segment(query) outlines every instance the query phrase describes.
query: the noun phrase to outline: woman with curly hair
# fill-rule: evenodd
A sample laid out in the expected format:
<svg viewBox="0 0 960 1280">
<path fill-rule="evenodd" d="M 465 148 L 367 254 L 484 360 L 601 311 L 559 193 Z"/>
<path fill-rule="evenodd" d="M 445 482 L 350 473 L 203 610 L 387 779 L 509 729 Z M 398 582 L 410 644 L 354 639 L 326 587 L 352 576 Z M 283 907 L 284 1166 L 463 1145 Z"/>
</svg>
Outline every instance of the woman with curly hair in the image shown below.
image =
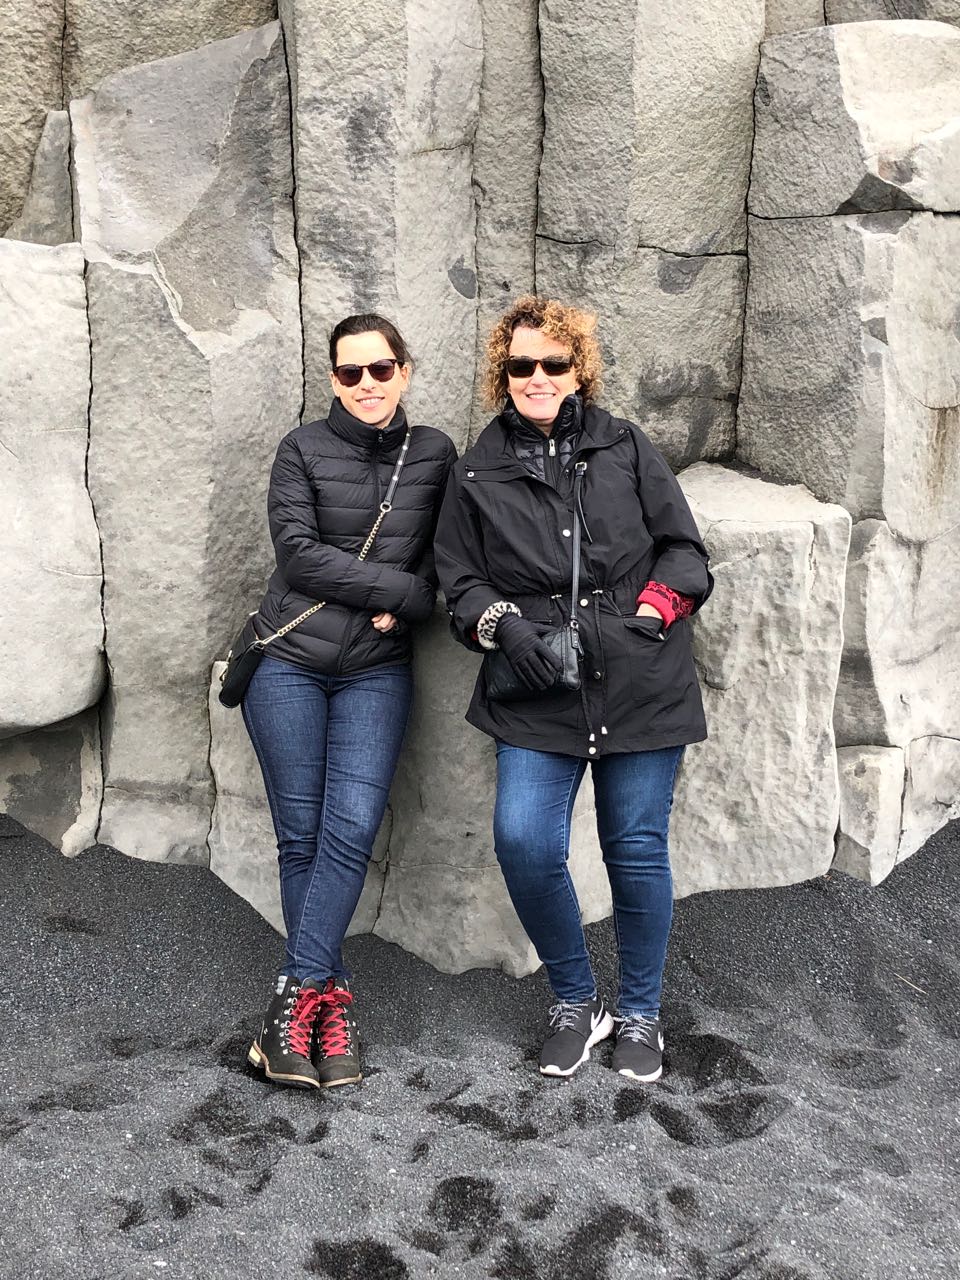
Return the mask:
<svg viewBox="0 0 960 1280">
<path fill-rule="evenodd" d="M 496 854 L 517 914 L 544 964 L 555 998 L 540 1058 L 541 1073 L 568 1078 L 589 1056 L 591 1047 L 617 1030 L 612 1067 L 625 1077 L 649 1083 L 662 1074 L 660 991 L 672 910 L 672 886 L 667 837 L 675 778 L 685 745 L 705 739 L 706 731 L 687 618 L 703 604 L 713 587 L 704 544 L 671 468 L 638 426 L 598 407 L 602 368 L 594 316 L 556 301 L 523 296 L 501 318 L 489 338 L 485 394 L 498 413 L 450 475 L 435 542 L 438 572 L 457 639 L 486 653 L 466 719 L 497 742 L 497 788 L 494 823 Z M 612 892 L 620 965 L 619 1016 L 614 1020 L 596 989 L 568 864 L 571 812 L 588 763 L 592 765 L 599 838 Z"/>
</svg>

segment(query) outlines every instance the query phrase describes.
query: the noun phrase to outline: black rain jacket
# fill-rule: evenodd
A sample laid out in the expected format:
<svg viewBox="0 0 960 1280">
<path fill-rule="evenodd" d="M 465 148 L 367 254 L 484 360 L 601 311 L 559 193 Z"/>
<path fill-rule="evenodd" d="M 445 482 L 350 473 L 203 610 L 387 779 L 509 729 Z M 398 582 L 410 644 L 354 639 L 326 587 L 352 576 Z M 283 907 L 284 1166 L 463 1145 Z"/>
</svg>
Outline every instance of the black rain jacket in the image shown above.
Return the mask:
<svg viewBox="0 0 960 1280">
<path fill-rule="evenodd" d="M 526 619 L 558 625 L 569 616 L 572 575 L 573 467 L 579 460 L 588 464 L 581 489 L 584 517 L 578 616 L 584 652 L 582 692 L 547 693 L 509 704 L 488 702 L 482 668 L 465 718 L 476 728 L 511 745 L 587 758 L 688 744 L 707 737 L 688 620 L 675 621 L 662 640 L 627 628 L 623 620 L 636 615 L 636 597 L 651 578 L 694 600 L 695 612 L 713 590 L 708 556 L 683 493 L 664 458 L 637 426 L 571 395 L 535 459 L 530 458 L 530 438 L 512 405 L 486 427 L 473 447 L 453 466 L 435 538 L 437 568 L 455 636 L 470 649 L 479 649 L 473 634 L 479 618 L 496 600 L 516 603 Z"/>
<path fill-rule="evenodd" d="M 457 453 L 451 440 L 441 430 L 415 425 L 393 504 L 365 561 L 357 559 L 385 495 L 408 427 L 402 408 L 382 431 L 358 420 L 335 398 L 326 419 L 298 426 L 280 442 L 271 474 L 268 501 L 269 522 L 277 563 L 254 623 L 261 635 L 272 633 L 322 599 L 327 605 L 266 650 L 271 656 L 329 674 L 345 674 L 411 660 L 409 625 L 428 619 L 434 607 L 436 583 L 431 544 L 444 487 Z M 383 610 L 397 615 L 398 626 L 386 635 L 374 629 L 371 618 Z"/>
</svg>

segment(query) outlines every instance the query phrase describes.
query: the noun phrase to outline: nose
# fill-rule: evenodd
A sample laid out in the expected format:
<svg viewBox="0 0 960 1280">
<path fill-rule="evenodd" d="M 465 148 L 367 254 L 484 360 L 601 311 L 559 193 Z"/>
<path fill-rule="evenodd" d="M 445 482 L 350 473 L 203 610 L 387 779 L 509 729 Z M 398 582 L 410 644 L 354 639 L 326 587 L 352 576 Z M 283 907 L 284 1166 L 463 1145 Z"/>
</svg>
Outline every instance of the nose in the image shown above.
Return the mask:
<svg viewBox="0 0 960 1280">
<path fill-rule="evenodd" d="M 360 388 L 365 391 L 371 391 L 375 388 L 376 382 L 368 368 L 364 367 L 360 383 Z"/>
</svg>

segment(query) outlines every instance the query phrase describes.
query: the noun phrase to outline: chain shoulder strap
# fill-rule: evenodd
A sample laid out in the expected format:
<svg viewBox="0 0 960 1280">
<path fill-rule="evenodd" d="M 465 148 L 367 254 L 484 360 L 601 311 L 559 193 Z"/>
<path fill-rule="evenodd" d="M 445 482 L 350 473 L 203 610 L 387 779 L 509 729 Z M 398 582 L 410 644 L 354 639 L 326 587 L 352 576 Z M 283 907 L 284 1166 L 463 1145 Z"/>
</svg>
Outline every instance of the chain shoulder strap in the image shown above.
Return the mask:
<svg viewBox="0 0 960 1280">
<path fill-rule="evenodd" d="M 378 515 L 358 555 L 358 560 L 363 561 L 367 558 L 385 518 L 392 509 L 393 500 L 409 447 L 412 432 L 408 429 L 384 500 L 380 503 Z M 254 645 L 263 649 L 298 626 L 309 617 L 325 607 L 326 602 L 322 600 L 276 631 L 273 635 L 256 641 Z"/>
</svg>

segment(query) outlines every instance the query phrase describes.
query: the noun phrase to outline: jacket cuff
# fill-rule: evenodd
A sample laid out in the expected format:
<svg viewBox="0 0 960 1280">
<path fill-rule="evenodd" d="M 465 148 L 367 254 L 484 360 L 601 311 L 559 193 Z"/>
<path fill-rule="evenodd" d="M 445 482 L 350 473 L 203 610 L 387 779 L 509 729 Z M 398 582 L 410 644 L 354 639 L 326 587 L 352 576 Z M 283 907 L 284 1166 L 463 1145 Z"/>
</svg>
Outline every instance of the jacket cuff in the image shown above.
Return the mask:
<svg viewBox="0 0 960 1280">
<path fill-rule="evenodd" d="M 476 636 L 481 647 L 486 650 L 493 650 L 499 647 L 496 643 L 494 637 L 497 626 L 501 618 L 511 613 L 522 617 L 520 609 L 509 601 L 497 601 L 490 605 L 479 618 L 476 627 Z"/>
<path fill-rule="evenodd" d="M 650 580 L 637 598 L 637 605 L 648 604 L 657 610 L 663 618 L 664 626 L 668 629 L 676 620 L 687 617 L 693 612 L 694 602 L 693 598 L 679 593 L 664 584 Z"/>
</svg>

